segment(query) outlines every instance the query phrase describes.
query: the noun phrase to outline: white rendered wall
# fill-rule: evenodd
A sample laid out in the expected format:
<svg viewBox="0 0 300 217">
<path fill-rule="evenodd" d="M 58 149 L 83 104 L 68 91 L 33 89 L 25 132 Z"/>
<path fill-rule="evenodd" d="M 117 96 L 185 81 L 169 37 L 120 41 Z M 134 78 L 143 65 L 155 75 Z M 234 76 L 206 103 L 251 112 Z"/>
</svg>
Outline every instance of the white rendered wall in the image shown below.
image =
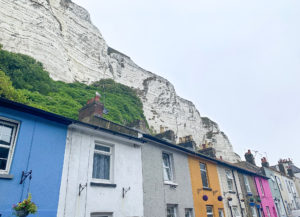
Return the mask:
<svg viewBox="0 0 300 217">
<path fill-rule="evenodd" d="M 242 212 L 241 208 L 245 209 L 243 210 L 246 215 L 246 211 L 244 203 L 240 202 L 239 203 L 238 193 L 241 200 L 243 198 L 240 181 L 239 180 L 238 174 L 236 170 L 233 170 L 234 178 L 236 182 L 236 185 L 234 181 L 233 184 L 233 192 L 230 193 L 229 189 L 228 188 L 226 173 L 226 169 L 232 171 L 232 169 L 218 165 L 217 167 L 219 179 L 220 181 L 220 185 L 222 192 L 224 206 L 225 214 L 228 217 L 232 216 L 231 211 L 230 204 L 231 206 L 235 206 L 239 209 L 240 216 L 242 216 Z M 230 196 L 233 200 L 229 203 L 228 199 Z"/>
<path fill-rule="evenodd" d="M 133 217 L 143 216 L 143 198 L 142 175 L 141 148 L 139 144 L 133 145 L 134 141 L 122 139 L 117 136 L 104 133 L 99 131 L 91 130 L 80 130 L 77 128 L 70 127 L 66 148 L 61 187 L 60 194 L 58 212 L 57 217 L 89 217 L 92 212 L 106 212 L 113 213 L 113 217 Z M 95 141 L 108 143 L 113 145 L 114 152 L 113 163 L 112 167 L 113 183 L 117 185 L 115 188 L 109 187 L 90 186 L 92 179 L 93 157 Z M 87 188 L 84 189 L 79 197 L 79 184 L 85 185 L 87 182 Z M 130 189 L 126 194 L 124 199 L 122 196 L 122 187 L 126 188 L 130 187 Z"/>
</svg>

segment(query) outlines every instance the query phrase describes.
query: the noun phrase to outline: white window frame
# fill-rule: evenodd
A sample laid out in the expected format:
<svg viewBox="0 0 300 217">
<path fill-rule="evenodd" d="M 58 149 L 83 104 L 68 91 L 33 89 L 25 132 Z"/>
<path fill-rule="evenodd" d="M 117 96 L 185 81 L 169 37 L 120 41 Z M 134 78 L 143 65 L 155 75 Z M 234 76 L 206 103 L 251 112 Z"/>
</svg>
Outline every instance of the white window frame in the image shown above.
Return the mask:
<svg viewBox="0 0 300 217">
<path fill-rule="evenodd" d="M 193 217 L 194 216 L 193 213 L 193 209 L 191 208 L 186 208 L 185 211 L 185 217 Z"/>
<path fill-rule="evenodd" d="M 289 193 L 291 193 L 291 190 L 289 185 L 288 180 L 285 180 L 286 185 Z"/>
<path fill-rule="evenodd" d="M 20 122 L 6 118 L 2 117 L 0 117 L 0 124 L 2 123 L 13 127 L 13 131 L 11 141 L 9 148 L 9 151 L 6 166 L 5 170 L 0 170 L 0 174 L 9 174 L 11 167 L 13 157 L 16 144 L 18 134 L 20 125 Z M 0 147 L 7 148 L 8 148 L 8 146 L 0 144 Z"/>
<path fill-rule="evenodd" d="M 231 170 L 226 169 L 225 171 L 226 175 L 228 190 L 230 191 L 234 191 L 234 182 L 232 172 Z M 230 184 L 231 182 L 231 186 Z"/>
<path fill-rule="evenodd" d="M 200 165 L 200 169 L 201 179 L 203 187 L 205 188 L 209 188 L 210 186 L 208 174 L 207 169 L 207 165 L 204 163 L 200 162 L 199 167 Z M 205 172 L 205 174 L 207 182 L 207 186 L 204 186 L 203 183 L 204 185 L 203 181 L 202 172 Z M 204 165 L 205 167 L 205 169 L 201 169 L 201 165 Z"/>
<path fill-rule="evenodd" d="M 232 210 L 233 214 L 234 217 L 241 217 L 241 215 L 239 211 L 237 206 L 232 206 Z"/>
<path fill-rule="evenodd" d="M 167 204 L 166 211 L 166 216 L 168 217 L 168 209 L 173 209 L 173 213 L 174 215 L 172 216 L 177 217 L 178 216 L 177 213 L 177 205 L 175 204 Z"/>
<path fill-rule="evenodd" d="M 270 177 L 273 183 L 275 191 L 276 190 L 278 189 L 277 186 L 275 179 L 273 175 L 270 176 Z"/>
<path fill-rule="evenodd" d="M 248 177 L 249 176 L 243 175 L 244 177 L 244 181 L 246 188 L 247 193 L 252 193 L 251 190 L 251 189 Z"/>
<path fill-rule="evenodd" d="M 217 217 L 224 217 L 224 209 L 223 208 L 219 208 L 218 210 L 218 214 L 219 216 Z M 221 212 L 221 216 L 220 214 Z"/>
<path fill-rule="evenodd" d="M 283 189 L 281 181 L 279 178 L 280 177 L 275 176 L 275 180 L 276 179 L 280 189 L 282 192 Z"/>
<path fill-rule="evenodd" d="M 101 141 L 95 141 L 94 144 L 94 146 L 92 158 L 92 173 L 91 175 L 93 182 L 104 183 L 112 183 L 113 181 L 113 166 L 114 149 L 114 145 L 105 143 Z M 110 156 L 110 157 L 109 179 L 94 178 L 93 176 L 94 162 L 94 155 L 96 154 L 100 154 L 108 156 Z M 109 152 L 98 150 L 96 150 L 96 145 L 104 147 L 110 148 L 110 150 Z"/>
<path fill-rule="evenodd" d="M 173 183 L 174 181 L 174 175 L 173 158 L 173 154 L 166 152 L 162 152 L 162 156 L 163 172 L 163 178 L 164 182 L 169 183 Z M 168 157 L 169 164 L 167 167 L 164 163 L 164 155 L 167 155 Z M 168 177 L 167 179 L 168 175 L 166 173 L 166 169 L 169 169 L 170 173 L 170 180 Z"/>
<path fill-rule="evenodd" d="M 268 217 L 271 217 L 271 213 L 269 207 L 270 206 L 266 206 L 267 213 Z"/>
<path fill-rule="evenodd" d="M 257 210 L 255 206 L 250 206 L 251 213 L 252 217 L 257 217 Z"/>
<path fill-rule="evenodd" d="M 206 205 L 206 217 L 210 217 L 208 216 L 214 217 L 214 209 L 213 205 Z M 211 212 L 208 212 L 208 208 L 211 208 Z"/>
</svg>

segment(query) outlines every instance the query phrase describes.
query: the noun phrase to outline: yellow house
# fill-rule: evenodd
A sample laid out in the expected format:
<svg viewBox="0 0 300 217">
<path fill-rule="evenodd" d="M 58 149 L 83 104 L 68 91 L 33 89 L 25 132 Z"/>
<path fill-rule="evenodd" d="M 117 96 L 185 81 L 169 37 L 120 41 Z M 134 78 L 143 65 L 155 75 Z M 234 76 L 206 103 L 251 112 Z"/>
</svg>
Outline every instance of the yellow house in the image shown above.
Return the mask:
<svg viewBox="0 0 300 217">
<path fill-rule="evenodd" d="M 221 190 L 217 170 L 217 165 L 213 161 L 205 160 L 199 157 L 189 156 L 188 163 L 189 161 L 189 167 L 191 179 L 192 188 L 194 204 L 195 217 L 225 217 L 224 210 L 222 193 Z"/>
</svg>

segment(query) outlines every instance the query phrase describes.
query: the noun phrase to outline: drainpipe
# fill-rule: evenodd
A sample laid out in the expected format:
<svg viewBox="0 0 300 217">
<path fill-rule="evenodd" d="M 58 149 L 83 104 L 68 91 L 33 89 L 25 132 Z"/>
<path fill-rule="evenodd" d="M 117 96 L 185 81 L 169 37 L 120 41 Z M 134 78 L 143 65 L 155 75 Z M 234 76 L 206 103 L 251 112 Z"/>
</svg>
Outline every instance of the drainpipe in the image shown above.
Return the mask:
<svg viewBox="0 0 300 217">
<path fill-rule="evenodd" d="M 236 182 L 236 178 L 235 177 L 234 172 L 232 169 L 232 173 L 235 185 L 238 199 L 241 211 L 241 213 L 242 217 L 244 217 L 243 211 L 242 208 L 239 194 L 238 189 Z"/>
</svg>

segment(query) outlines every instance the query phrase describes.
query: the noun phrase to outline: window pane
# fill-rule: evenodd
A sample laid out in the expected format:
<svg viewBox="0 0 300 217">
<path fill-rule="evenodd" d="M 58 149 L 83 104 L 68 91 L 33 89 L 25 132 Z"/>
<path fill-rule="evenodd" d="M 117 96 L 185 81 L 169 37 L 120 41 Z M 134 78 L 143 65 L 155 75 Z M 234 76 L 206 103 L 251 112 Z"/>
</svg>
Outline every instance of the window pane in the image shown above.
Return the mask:
<svg viewBox="0 0 300 217">
<path fill-rule="evenodd" d="M 9 146 L 11 144 L 11 140 L 13 129 L 13 127 L 11 126 L 6 125 L 2 124 L 0 124 L 0 144 L 7 145 Z"/>
<path fill-rule="evenodd" d="M 173 177 L 172 176 L 171 164 L 170 155 L 165 153 L 163 153 L 163 168 L 164 176 L 164 180 L 171 181 Z"/>
<path fill-rule="evenodd" d="M 224 217 L 223 209 L 219 209 L 218 211 L 219 215 L 219 217 Z"/>
<path fill-rule="evenodd" d="M 167 209 L 167 217 L 176 217 L 176 207 L 172 206 L 168 206 Z"/>
<path fill-rule="evenodd" d="M 103 151 L 106 152 L 110 152 L 110 147 L 103 146 L 99 145 L 95 145 L 95 150 Z"/>
<path fill-rule="evenodd" d="M 213 207 L 211 206 L 206 206 L 207 216 L 208 217 L 213 217 Z"/>
<path fill-rule="evenodd" d="M 1 160 L 0 158 L 0 170 L 5 170 L 6 168 L 7 160 Z"/>
<path fill-rule="evenodd" d="M 206 165 L 202 163 L 200 163 L 201 178 L 202 180 L 203 187 L 209 187 L 208 179 L 207 174 Z"/>
<path fill-rule="evenodd" d="M 193 216 L 192 211 L 192 209 L 185 209 L 185 217 L 192 217 Z"/>
<path fill-rule="evenodd" d="M 6 158 L 8 158 L 9 150 L 10 149 L 6 148 L 0 147 L 0 158 L 8 159 Z"/>
<path fill-rule="evenodd" d="M 94 156 L 93 169 L 93 173 L 92 177 L 98 179 L 104 179 L 109 180 L 110 172 L 110 156 L 106 155 L 102 155 L 102 154 L 95 153 Z"/>
</svg>

